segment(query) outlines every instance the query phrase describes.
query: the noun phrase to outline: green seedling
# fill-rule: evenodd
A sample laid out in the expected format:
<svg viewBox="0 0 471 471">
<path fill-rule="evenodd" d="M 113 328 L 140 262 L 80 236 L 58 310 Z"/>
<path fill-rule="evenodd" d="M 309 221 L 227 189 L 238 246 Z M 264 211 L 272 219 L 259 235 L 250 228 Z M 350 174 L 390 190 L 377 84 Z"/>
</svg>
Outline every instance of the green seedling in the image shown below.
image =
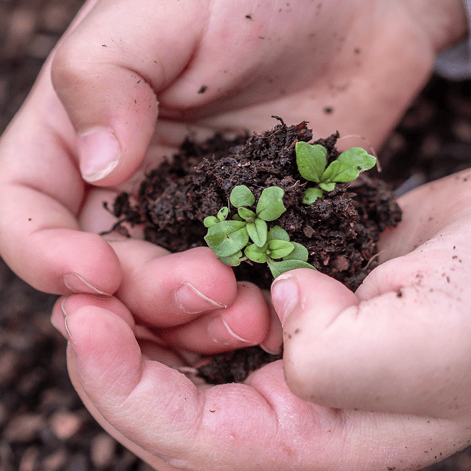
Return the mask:
<svg viewBox="0 0 471 471">
<path fill-rule="evenodd" d="M 315 268 L 307 263 L 308 255 L 307 249 L 300 244 L 290 242 L 288 233 L 276 225 L 269 230 L 267 224 L 276 220 L 286 211 L 283 201 L 284 190 L 278 187 L 271 187 L 264 189 L 254 209 L 250 209 L 255 205 L 255 197 L 248 187 L 243 185 L 233 188 L 230 197 L 230 202 L 238 211 L 229 220 L 229 207 L 224 207 L 219 210 L 217 216 L 209 216 L 205 218 L 204 223 L 208 230 L 205 240 L 208 245 L 222 262 L 230 266 L 237 266 L 244 261 L 249 260 L 256 263 L 267 263 L 272 273 L 275 278 L 286 271 L 296 268 Z"/>
<path fill-rule="evenodd" d="M 341 183 L 350 182 L 356 179 L 361 172 L 373 168 L 376 163 L 376 158 L 368 153 L 363 149 L 358 147 L 351 148 L 340 154 L 336 160 L 327 165 L 327 149 L 321 145 L 312 145 L 301 141 L 296 143 L 295 149 L 296 155 L 296 160 L 299 172 L 304 179 L 317 183 L 318 186 L 305 189 L 303 203 L 310 205 L 319 198 L 324 196 L 324 191 L 330 191 L 334 190 L 336 183 Z"/>
<path fill-rule="evenodd" d="M 268 266 L 274 278 L 287 271 L 297 268 L 315 268 L 307 262 L 308 258 L 308 251 L 302 244 L 291 242 L 288 233 L 279 226 L 275 226 L 268 231 L 267 241 L 263 247 L 259 247 L 255 244 L 251 244 L 246 247 L 244 253 L 246 258 L 257 263 L 267 263 Z"/>
</svg>

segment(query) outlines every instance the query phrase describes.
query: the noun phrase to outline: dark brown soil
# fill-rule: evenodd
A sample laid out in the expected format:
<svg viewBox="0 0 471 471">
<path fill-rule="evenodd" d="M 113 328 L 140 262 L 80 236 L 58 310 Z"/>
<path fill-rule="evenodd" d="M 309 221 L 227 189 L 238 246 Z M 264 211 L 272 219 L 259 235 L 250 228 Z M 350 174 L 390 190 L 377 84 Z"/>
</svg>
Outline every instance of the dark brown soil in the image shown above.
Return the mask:
<svg viewBox="0 0 471 471">
<path fill-rule="evenodd" d="M 312 133 L 305 122 L 288 126 L 279 118 L 280 123 L 265 133 L 228 140 L 219 135 L 200 145 L 187 140 L 178 154 L 147 175 L 133 204 L 130 197 L 124 193 L 118 196 L 113 207 L 113 214 L 121 220 L 114 228 L 123 231 L 122 223 L 143 225 L 146 239 L 173 252 L 179 252 L 205 244 L 204 237 L 207 231 L 203 223 L 205 217 L 217 214 L 220 208 L 227 205 L 232 189 L 239 185 L 246 185 L 258 199 L 265 188 L 276 186 L 284 190 L 283 202 L 287 211 L 274 222 L 288 232 L 291 241 L 302 244 L 309 252 L 308 262 L 318 270 L 340 281 L 354 291 L 377 264 L 376 247 L 381 231 L 398 224 L 401 218 L 401 211 L 392 192 L 383 181 L 362 174 L 355 182 L 339 185 L 309 206 L 302 203 L 306 183 L 299 174 L 296 163 L 295 144 L 299 141 L 311 141 Z M 280 355 L 268 355 L 261 348 L 255 347 L 213 357 L 205 366 L 199 369 L 199 375 L 212 385 L 245 380 L 249 373 L 269 362 L 279 359 Z M 263 288 L 269 288 L 273 278 L 266 264 L 244 263 L 233 269 L 239 281 L 250 281 Z M 314 142 L 327 148 L 329 164 L 340 155 L 335 146 L 338 137 L 337 133 Z M 232 207 L 229 218 L 236 212 Z"/>
<path fill-rule="evenodd" d="M 300 243 L 309 250 L 308 262 L 320 271 L 337 279 L 354 291 L 376 264 L 376 244 L 382 231 L 400 222 L 401 212 L 393 194 L 385 183 L 378 179 L 362 175 L 354 183 L 337 185 L 334 191 L 327 192 L 310 206 L 302 203 L 305 186 L 297 168 L 294 147 L 297 141 L 311 141 L 312 133 L 305 122 L 287 127 L 281 120 L 280 124 L 263 134 L 255 134 L 242 143 L 246 138 L 226 141 L 219 135 L 200 146 L 187 141 L 177 156 L 149 174 L 143 182 L 136 203 L 132 204 L 127 194 L 120 194 L 112 210 L 121 222 L 144 225 L 146 239 L 173 252 L 183 251 L 196 246 L 206 245 L 203 238 L 207 231 L 202 221 L 208 215 L 216 215 L 220 208 L 228 204 L 231 191 L 236 185 L 246 185 L 258 199 L 264 188 L 278 186 L 284 190 L 283 202 L 287 210 L 275 223 L 288 232 L 292 241 Z M 266 265 L 243 263 L 234 269 L 239 280 L 251 281 L 264 288 L 269 288 L 273 277 Z M 340 155 L 335 146 L 338 135 L 334 135 L 314 142 L 327 147 L 329 163 Z M 120 222 L 117 227 L 122 229 Z"/>
<path fill-rule="evenodd" d="M 83 407 L 68 379 L 65 362 L 65 342 L 49 323 L 50 308 L 55 298 L 35 291 L 19 280 L 0 260 L 0 460 L 0 471 L 151 471 L 149 467 L 104 433 Z M 453 82 L 434 76 L 379 153 L 383 166 L 382 178 L 389 178 L 397 187 L 410 177 L 417 183 L 428 181 L 471 166 L 471 81 Z M 81 0 L 0 0 L 0 134 L 23 101 L 39 71 L 42 62 L 82 2 Z M 471 471 L 471 447 L 429 468 L 426 471 Z M 58 430 L 57 423 L 64 423 L 68 426 Z"/>
</svg>

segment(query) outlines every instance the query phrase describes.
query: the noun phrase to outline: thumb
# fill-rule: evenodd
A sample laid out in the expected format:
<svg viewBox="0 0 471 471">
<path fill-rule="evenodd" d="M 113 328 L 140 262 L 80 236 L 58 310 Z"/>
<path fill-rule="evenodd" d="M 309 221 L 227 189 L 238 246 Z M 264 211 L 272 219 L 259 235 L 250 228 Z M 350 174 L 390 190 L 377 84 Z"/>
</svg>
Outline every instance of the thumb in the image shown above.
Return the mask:
<svg viewBox="0 0 471 471">
<path fill-rule="evenodd" d="M 82 175 L 86 181 L 108 186 L 123 182 L 133 174 L 143 160 L 155 128 L 158 111 L 157 94 L 177 77 L 190 59 L 198 27 L 204 22 L 199 21 L 194 2 L 185 2 L 185 12 L 179 11 L 184 7 L 178 2 L 173 2 L 170 8 L 166 2 L 154 2 L 151 10 L 146 0 L 130 1 L 120 0 L 111 2 L 103 0 L 97 3 L 74 29 L 62 41 L 55 53 L 51 68 L 52 83 L 77 133 L 77 151 Z"/>
<path fill-rule="evenodd" d="M 455 297 L 451 288 L 445 293 L 432 278 L 434 265 L 440 266 L 437 279 L 443 270 L 444 260 L 432 260 L 429 270 L 430 280 L 419 285 L 407 282 L 406 270 L 413 279 L 414 265 L 424 267 L 424 262 L 419 263 L 410 257 L 406 260 L 399 258 L 378 267 L 376 278 L 391 279 L 392 273 L 397 273 L 403 283 L 401 288 L 385 289 L 377 296 L 366 299 L 357 296 L 339 282 L 313 270 L 297 270 L 276 279 L 272 287 L 272 298 L 274 307 L 282 319 L 284 335 L 284 365 L 286 381 L 292 392 L 301 398 L 325 406 L 343 409 L 440 416 L 446 418 L 462 415 L 465 408 L 469 408 L 469 381 L 462 376 L 468 367 L 470 330 L 467 319 L 467 301 L 462 293 Z M 434 387 L 430 385 L 439 384 L 444 386 Z"/>
</svg>

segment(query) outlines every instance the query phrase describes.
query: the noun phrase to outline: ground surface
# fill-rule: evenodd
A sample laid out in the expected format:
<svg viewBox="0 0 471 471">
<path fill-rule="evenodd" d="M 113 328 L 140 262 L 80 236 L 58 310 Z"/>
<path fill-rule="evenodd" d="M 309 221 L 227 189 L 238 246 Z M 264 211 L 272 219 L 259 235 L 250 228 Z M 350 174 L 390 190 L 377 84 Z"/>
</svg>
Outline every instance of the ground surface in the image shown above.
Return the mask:
<svg viewBox="0 0 471 471">
<path fill-rule="evenodd" d="M 0 259 L 0 471 L 149 471 L 149 467 L 141 462 L 102 431 L 82 406 L 68 379 L 65 367 L 65 342 L 49 323 L 49 315 L 54 298 L 34 291 L 15 276 Z M 380 157 L 394 156 L 396 162 L 414 162 L 405 176 L 402 165 L 396 165 L 394 171 L 401 180 L 411 175 L 415 181 L 438 177 L 449 171 L 471 166 L 471 99 L 471 81 L 452 83 L 434 78 L 404 119 L 383 150 Z M 44 59 L 83 1 L 77 0 L 0 0 L 0 134 L 24 99 Z M 471 471 L 471 448 L 428 469 L 428 471 Z"/>
</svg>

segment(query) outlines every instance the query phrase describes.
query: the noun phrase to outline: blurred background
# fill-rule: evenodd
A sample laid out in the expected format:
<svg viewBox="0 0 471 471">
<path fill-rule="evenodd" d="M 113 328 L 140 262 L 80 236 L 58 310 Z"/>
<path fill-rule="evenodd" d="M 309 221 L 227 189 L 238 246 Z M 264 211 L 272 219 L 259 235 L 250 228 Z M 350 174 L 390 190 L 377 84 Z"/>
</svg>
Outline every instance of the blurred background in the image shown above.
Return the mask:
<svg viewBox="0 0 471 471">
<path fill-rule="evenodd" d="M 36 291 L 18 279 L 0 259 L 0 471 L 151 471 L 149 467 L 117 443 L 102 430 L 84 408 L 69 381 L 65 361 L 65 340 L 50 326 L 49 317 L 55 298 Z M 406 181 L 413 185 L 443 176 L 471 165 L 471 81 L 452 82 L 433 75 L 424 91 L 417 99 L 382 149 L 377 150 L 382 162 L 395 162 L 382 167 L 395 188 Z M 45 59 L 82 4 L 82 0 L 0 0 L 0 134 L 2 133 L 26 97 Z M 426 469 L 430 471 L 471 471 L 471 448 Z"/>
</svg>

